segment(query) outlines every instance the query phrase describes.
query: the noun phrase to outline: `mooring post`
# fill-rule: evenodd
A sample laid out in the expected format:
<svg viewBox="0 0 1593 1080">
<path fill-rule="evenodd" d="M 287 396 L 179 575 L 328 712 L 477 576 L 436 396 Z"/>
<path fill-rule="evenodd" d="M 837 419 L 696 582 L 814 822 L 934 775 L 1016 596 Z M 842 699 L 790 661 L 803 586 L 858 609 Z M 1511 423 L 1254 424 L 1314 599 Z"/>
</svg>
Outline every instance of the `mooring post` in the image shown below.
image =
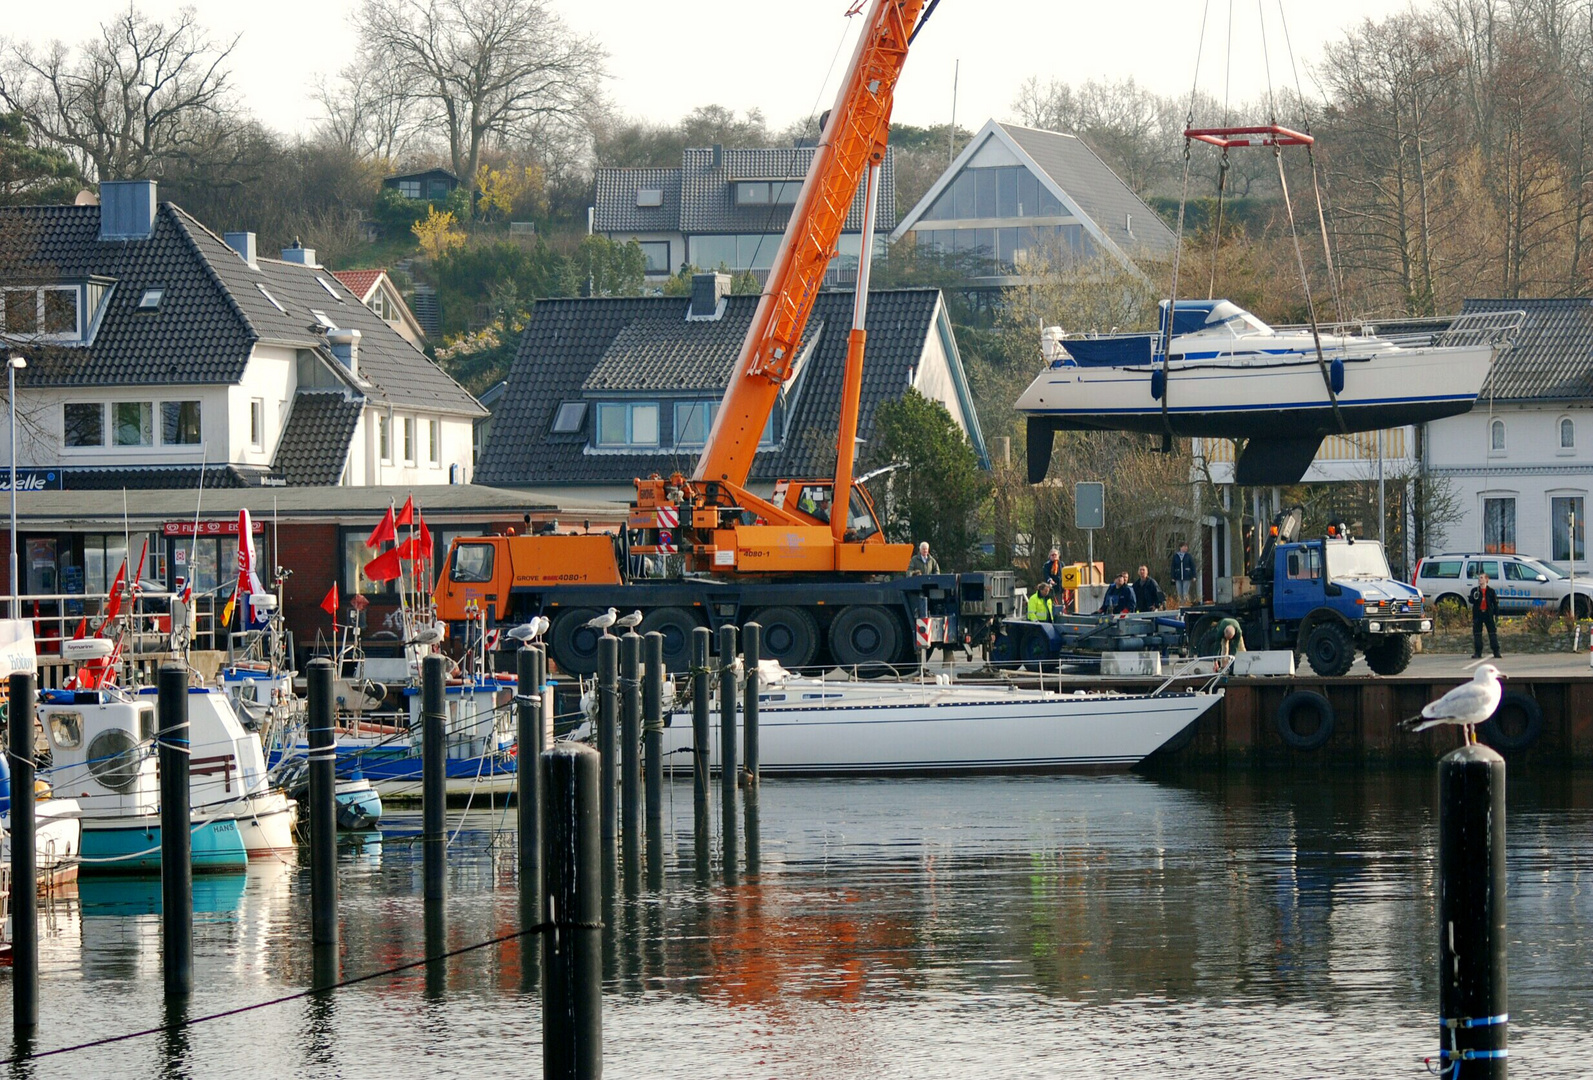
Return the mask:
<svg viewBox="0 0 1593 1080">
<path fill-rule="evenodd" d="M 601 850 L 599 823 L 601 771 L 598 753 L 580 744 L 563 743 L 541 754 L 545 820 L 543 869 L 545 897 L 543 943 L 543 1076 L 549 1080 L 597 1080 L 602 1074 L 601 953 L 602 947 L 600 874 L 596 873 Z"/>
<path fill-rule="evenodd" d="M 36 825 L 35 816 L 35 690 L 33 673 L 24 671 L 9 676 L 9 759 L 11 780 L 10 815 L 12 835 L 10 908 L 12 923 L 13 1002 L 13 1027 L 20 1044 L 32 1035 L 39 1018 Z"/>
<path fill-rule="evenodd" d="M 628 878 L 638 871 L 642 822 L 641 717 L 641 637 L 633 632 L 627 632 L 620 640 L 621 736 L 621 838 L 623 871 Z"/>
<path fill-rule="evenodd" d="M 619 640 L 606 634 L 599 640 L 598 715 L 597 748 L 600 755 L 601 801 L 601 838 L 603 846 L 606 872 L 611 872 L 615 857 L 618 832 L 617 789 L 618 722 L 619 708 Z"/>
<path fill-rule="evenodd" d="M 663 823 L 663 778 L 662 753 L 664 722 L 664 693 L 665 671 L 663 656 L 663 634 L 654 630 L 646 635 L 643 642 L 644 676 L 642 692 L 643 730 L 643 765 L 645 776 L 645 811 L 649 888 L 662 887 Z"/>
<path fill-rule="evenodd" d="M 517 683 L 516 800 L 518 839 L 520 912 L 523 927 L 535 925 L 540 916 L 542 812 L 540 755 L 546 748 L 543 697 L 546 679 L 546 659 L 543 647 L 533 644 L 520 649 L 517 658 Z"/>
<path fill-rule="evenodd" d="M 446 689 L 447 659 L 440 654 L 424 657 L 422 672 L 423 827 L 422 831 L 424 900 L 440 908 L 446 897 L 446 788 L 447 720 Z"/>
<path fill-rule="evenodd" d="M 737 629 L 728 623 L 719 630 L 721 754 L 721 822 L 723 845 L 723 870 L 728 883 L 736 877 L 737 850 L 737 827 L 735 810 L 737 789 L 737 703 L 739 690 L 735 668 Z"/>
<path fill-rule="evenodd" d="M 188 672 L 185 666 L 164 663 L 158 676 L 158 695 L 162 892 L 162 936 L 164 987 L 168 997 L 189 995 L 193 988 L 192 953 L 193 917 L 190 802 L 190 740 L 188 724 Z"/>
<path fill-rule="evenodd" d="M 709 796 L 711 738 L 711 674 L 709 668 L 713 632 L 705 627 L 698 627 L 692 633 L 692 677 L 691 687 L 693 738 L 693 815 L 695 860 L 699 878 L 705 878 L 709 871 L 710 845 Z"/>
<path fill-rule="evenodd" d="M 312 945 L 318 952 L 335 958 L 339 941 L 338 904 L 336 815 L 334 670 L 330 659 L 318 658 L 309 663 L 307 670 L 307 729 L 309 748 L 309 797 L 312 933 Z"/>
<path fill-rule="evenodd" d="M 1448 754 L 1439 762 L 1439 995 L 1441 1059 L 1450 1080 L 1502 1080 L 1507 1076 L 1508 1052 L 1505 825 L 1506 761 L 1487 745 L 1470 744 Z"/>
<path fill-rule="evenodd" d="M 745 671 L 743 718 L 743 737 L 744 781 L 747 786 L 755 786 L 759 780 L 759 698 L 761 683 L 758 667 L 761 656 L 761 625 L 750 621 L 743 628 L 743 656 Z"/>
</svg>

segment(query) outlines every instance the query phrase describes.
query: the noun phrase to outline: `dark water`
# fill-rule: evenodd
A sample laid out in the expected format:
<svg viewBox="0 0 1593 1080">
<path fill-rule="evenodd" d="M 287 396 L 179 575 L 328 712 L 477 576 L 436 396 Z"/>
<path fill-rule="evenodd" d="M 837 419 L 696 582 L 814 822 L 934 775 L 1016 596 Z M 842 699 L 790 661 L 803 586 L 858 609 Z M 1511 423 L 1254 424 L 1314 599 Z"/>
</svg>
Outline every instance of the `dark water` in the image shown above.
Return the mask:
<svg viewBox="0 0 1593 1080">
<path fill-rule="evenodd" d="M 694 872 L 690 785 L 675 785 L 665 801 L 673 817 L 663 891 L 640 884 L 617 900 L 604 1009 L 608 1077 L 1417 1076 L 1436 1043 L 1433 779 L 1426 773 L 1159 781 L 1138 778 L 764 783 L 760 801 L 760 870 L 725 886 L 717 858 L 706 886 Z M 458 957 L 430 979 L 421 970 L 163 1035 L 7 1067 L 18 1077 L 520 1077 L 540 1074 L 540 1014 L 516 941 Z M 1511 1070 L 1515 1077 L 1589 1077 L 1593 1061 L 1593 774 L 1511 777 L 1509 858 Z M 157 885 L 83 885 L 80 905 L 57 905 L 44 934 L 42 1050 L 162 1023 Z M 275 862 L 237 878 L 199 882 L 195 1015 L 262 1001 L 309 984 L 307 872 Z M 424 956 L 419 847 L 394 838 L 419 826 L 416 815 L 393 816 L 386 841 L 346 850 L 342 873 L 345 976 Z M 513 832 L 501 811 L 472 811 L 451 850 L 448 944 L 458 948 L 517 928 Z"/>
</svg>

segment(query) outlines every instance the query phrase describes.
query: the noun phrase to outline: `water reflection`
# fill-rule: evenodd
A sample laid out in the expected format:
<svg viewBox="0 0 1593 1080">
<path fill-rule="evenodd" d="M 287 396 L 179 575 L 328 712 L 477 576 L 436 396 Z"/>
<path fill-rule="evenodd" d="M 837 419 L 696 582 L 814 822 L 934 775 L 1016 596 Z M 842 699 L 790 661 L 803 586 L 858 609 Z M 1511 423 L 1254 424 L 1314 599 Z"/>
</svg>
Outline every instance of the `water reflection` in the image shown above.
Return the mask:
<svg viewBox="0 0 1593 1080">
<path fill-rule="evenodd" d="M 1434 1047 L 1433 779 L 1426 772 L 1266 779 L 1239 773 L 1168 781 L 1143 778 L 763 783 L 753 799 L 711 808 L 719 872 L 705 874 L 688 781 L 667 792 L 661 861 L 648 852 L 646 882 L 615 880 L 605 906 L 605 1056 L 614 1075 L 1053 1076 L 1060 1060 L 1075 1074 L 1157 1070 L 1197 1077 L 1280 1071 L 1373 1076 L 1405 1071 Z M 338 1075 L 501 1077 L 534 1072 L 541 1014 L 530 989 L 537 942 L 517 939 L 337 992 L 192 1028 L 182 1035 L 34 1062 L 36 1077 Z M 1593 968 L 1593 776 L 1511 777 L 1510 884 L 1512 1058 L 1534 1076 L 1577 1076 L 1593 1050 L 1586 973 Z M 516 931 L 519 924 L 512 817 L 472 814 L 451 844 L 446 923 L 425 918 L 415 820 L 396 814 L 385 835 L 341 847 L 342 974 L 353 977 Z M 45 909 L 42 1048 L 161 1023 L 158 882 L 85 883 L 79 897 Z M 310 985 L 315 973 L 309 939 L 308 868 L 260 863 L 235 880 L 196 878 L 196 1014 L 240 1006 Z"/>
</svg>

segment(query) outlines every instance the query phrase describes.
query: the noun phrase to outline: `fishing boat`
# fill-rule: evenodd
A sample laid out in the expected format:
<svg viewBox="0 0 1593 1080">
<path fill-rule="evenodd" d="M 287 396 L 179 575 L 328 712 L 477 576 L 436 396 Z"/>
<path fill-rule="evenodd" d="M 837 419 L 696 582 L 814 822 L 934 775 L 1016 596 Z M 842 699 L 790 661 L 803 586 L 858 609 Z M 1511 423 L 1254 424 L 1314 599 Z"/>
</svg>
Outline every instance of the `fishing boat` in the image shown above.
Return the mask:
<svg viewBox="0 0 1593 1080">
<path fill-rule="evenodd" d="M 1315 332 L 1310 328 L 1274 328 L 1228 300 L 1181 300 L 1172 306 L 1172 331 L 1167 330 L 1168 302 L 1162 301 L 1159 333 L 1066 337 L 1054 326 L 1042 334 L 1043 369 L 1014 405 L 1028 419 L 1029 481 L 1040 483 L 1049 467 L 1054 432 L 1061 430 L 1121 430 L 1180 437 L 1250 439 L 1236 465 L 1237 484 L 1298 483 L 1327 435 L 1427 422 L 1471 410 L 1492 364 L 1522 321 L 1522 312 L 1492 312 L 1461 315 L 1440 332 L 1394 337 L 1373 333 Z"/>
<path fill-rule="evenodd" d="M 1193 724 L 1223 697 L 1219 689 L 1142 694 L 1027 689 L 1011 684 L 960 684 L 947 675 L 913 681 L 839 680 L 791 674 L 769 660 L 761 664 L 758 716 L 760 772 L 774 776 L 1078 773 L 1126 771 Z M 691 709 L 677 703 L 668 716 L 663 749 L 666 755 L 690 748 L 693 739 Z M 717 700 L 711 712 L 717 727 L 719 714 Z M 737 722 L 738 747 L 744 728 Z M 718 733 L 711 742 L 717 755 Z"/>
<path fill-rule="evenodd" d="M 80 818 L 81 808 L 75 799 L 53 798 L 47 785 L 40 784 L 44 790 L 37 793 L 35 807 L 35 864 L 41 891 L 76 880 L 79 868 L 78 861 L 81 854 L 82 830 Z M 9 866 L 12 858 L 12 845 L 9 778 L 0 775 L 0 845 L 0 863 Z"/>
</svg>

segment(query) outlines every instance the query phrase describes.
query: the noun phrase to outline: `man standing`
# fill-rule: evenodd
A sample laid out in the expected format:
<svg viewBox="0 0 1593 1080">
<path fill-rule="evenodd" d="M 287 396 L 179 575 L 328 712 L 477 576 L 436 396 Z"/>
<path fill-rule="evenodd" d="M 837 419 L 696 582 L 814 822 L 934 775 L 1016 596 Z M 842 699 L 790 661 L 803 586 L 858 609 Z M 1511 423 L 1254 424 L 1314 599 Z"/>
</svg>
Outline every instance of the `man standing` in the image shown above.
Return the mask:
<svg viewBox="0 0 1593 1080">
<path fill-rule="evenodd" d="M 1496 620 L 1498 599 L 1496 591 L 1491 587 L 1486 572 L 1478 575 L 1478 584 L 1470 590 L 1469 599 L 1472 611 L 1472 626 L 1474 646 L 1473 659 L 1480 659 L 1482 655 L 1482 629 L 1486 626 L 1493 657 L 1500 658 L 1501 654 L 1498 641 Z"/>
<path fill-rule="evenodd" d="M 1122 614 L 1134 611 L 1136 603 L 1135 593 L 1128 581 L 1128 572 L 1120 572 L 1108 588 L 1099 611 L 1110 614 Z"/>
<path fill-rule="evenodd" d="M 1034 594 L 1030 596 L 1027 602 L 1027 616 L 1030 621 L 1043 622 L 1053 621 L 1054 611 L 1054 606 L 1052 598 L 1052 587 L 1049 581 L 1042 581 Z"/>
<path fill-rule="evenodd" d="M 919 543 L 917 552 L 909 562 L 908 571 L 909 576 L 934 575 L 941 573 L 937 560 L 930 554 L 930 546 L 927 541 Z"/>
<path fill-rule="evenodd" d="M 1153 612 L 1161 609 L 1165 601 L 1165 596 L 1156 581 L 1148 575 L 1148 566 L 1142 565 L 1138 569 L 1138 578 L 1133 587 L 1135 603 L 1134 609 L 1138 612 Z"/>
<path fill-rule="evenodd" d="M 1194 559 L 1190 553 L 1188 543 L 1184 541 L 1172 556 L 1170 567 L 1170 578 L 1174 585 L 1180 607 L 1190 604 L 1193 585 L 1197 575 Z"/>
</svg>

